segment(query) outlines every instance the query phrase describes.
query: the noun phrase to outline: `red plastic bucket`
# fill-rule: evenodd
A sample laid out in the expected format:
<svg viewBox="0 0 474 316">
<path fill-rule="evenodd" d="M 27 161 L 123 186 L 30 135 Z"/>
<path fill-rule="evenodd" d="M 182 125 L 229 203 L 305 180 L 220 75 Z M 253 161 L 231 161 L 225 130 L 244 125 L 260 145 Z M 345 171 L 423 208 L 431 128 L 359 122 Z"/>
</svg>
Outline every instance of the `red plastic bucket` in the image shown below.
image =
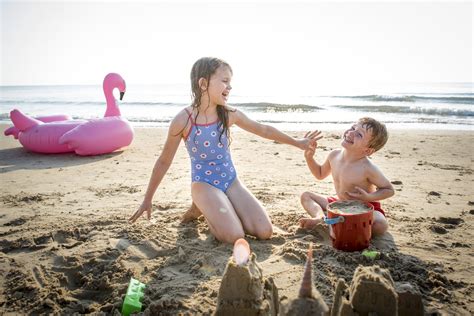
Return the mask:
<svg viewBox="0 0 474 316">
<path fill-rule="evenodd" d="M 342 201 L 335 201 L 327 205 L 327 214 L 328 222 L 333 222 L 335 223 L 330 225 L 332 244 L 334 248 L 345 251 L 357 251 L 362 250 L 368 247 L 371 239 L 371 230 L 373 218 L 373 205 L 359 201 L 356 202 L 365 204 L 370 210 L 364 213 L 352 214 L 346 213 L 342 214 L 333 212 L 331 208 L 333 204 L 339 203 Z"/>
</svg>

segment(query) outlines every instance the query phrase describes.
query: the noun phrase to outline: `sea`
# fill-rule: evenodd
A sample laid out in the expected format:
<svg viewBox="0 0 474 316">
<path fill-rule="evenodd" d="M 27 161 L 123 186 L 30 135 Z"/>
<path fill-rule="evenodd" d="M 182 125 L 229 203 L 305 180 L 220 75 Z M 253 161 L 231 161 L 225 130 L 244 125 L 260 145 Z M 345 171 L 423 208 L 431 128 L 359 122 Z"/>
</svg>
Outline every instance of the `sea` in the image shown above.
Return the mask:
<svg viewBox="0 0 474 316">
<path fill-rule="evenodd" d="M 470 83 L 422 83 L 393 86 L 355 91 L 347 91 L 335 89 L 329 93 L 319 91 L 303 95 L 274 93 L 265 95 L 232 91 L 228 104 L 241 110 L 250 118 L 286 131 L 344 129 L 361 117 L 369 116 L 384 122 L 389 129 L 458 130 L 474 131 L 474 83 Z M 12 109 L 18 109 L 32 117 L 57 114 L 67 114 L 76 119 L 88 119 L 102 117 L 106 109 L 103 91 L 101 85 L 52 85 L 46 86 L 37 85 L 33 86 L 0 86 L 0 123 L 12 124 L 8 116 Z M 128 119 L 134 127 L 167 127 L 174 116 L 184 107 L 192 103 L 189 85 L 179 84 L 135 85 L 129 84 L 124 98 L 119 104 L 122 115 Z M 118 100 L 118 90 L 114 94 Z"/>
</svg>

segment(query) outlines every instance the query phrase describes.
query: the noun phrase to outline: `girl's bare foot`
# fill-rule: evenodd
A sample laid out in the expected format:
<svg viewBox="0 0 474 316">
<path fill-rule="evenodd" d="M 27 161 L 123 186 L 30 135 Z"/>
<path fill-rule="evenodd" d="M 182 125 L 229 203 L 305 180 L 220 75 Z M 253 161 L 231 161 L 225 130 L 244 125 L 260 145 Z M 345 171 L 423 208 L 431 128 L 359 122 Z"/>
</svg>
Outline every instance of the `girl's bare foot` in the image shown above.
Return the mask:
<svg viewBox="0 0 474 316">
<path fill-rule="evenodd" d="M 190 207 L 181 218 L 181 223 L 187 223 L 192 221 L 198 218 L 202 215 L 202 213 L 197 206 L 194 203 L 194 201 Z"/>
<path fill-rule="evenodd" d="M 323 223 L 323 218 L 301 218 L 299 221 L 301 227 L 305 229 L 312 229 L 316 227 L 318 225 L 322 223 Z"/>
</svg>

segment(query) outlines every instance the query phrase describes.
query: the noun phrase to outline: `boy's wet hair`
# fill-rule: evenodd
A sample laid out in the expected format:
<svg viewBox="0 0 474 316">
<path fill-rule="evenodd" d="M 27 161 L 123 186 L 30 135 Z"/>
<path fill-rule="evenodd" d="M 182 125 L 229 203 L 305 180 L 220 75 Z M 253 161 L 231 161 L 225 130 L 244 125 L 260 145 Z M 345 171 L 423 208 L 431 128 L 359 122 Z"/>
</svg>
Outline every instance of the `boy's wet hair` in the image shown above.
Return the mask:
<svg viewBox="0 0 474 316">
<path fill-rule="evenodd" d="M 382 123 L 372 118 L 368 117 L 364 117 L 360 119 L 359 118 L 358 123 L 362 125 L 366 130 L 370 130 L 372 137 L 368 144 L 369 148 L 373 148 L 375 152 L 381 149 L 386 143 L 388 139 L 388 132 L 386 126 Z"/>
</svg>

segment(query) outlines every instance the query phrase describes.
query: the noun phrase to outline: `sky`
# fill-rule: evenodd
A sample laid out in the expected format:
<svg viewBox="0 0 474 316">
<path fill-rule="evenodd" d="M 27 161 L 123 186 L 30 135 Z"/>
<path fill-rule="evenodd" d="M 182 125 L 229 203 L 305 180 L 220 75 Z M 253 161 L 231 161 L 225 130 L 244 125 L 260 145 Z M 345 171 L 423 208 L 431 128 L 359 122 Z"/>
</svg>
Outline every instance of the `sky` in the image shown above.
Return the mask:
<svg viewBox="0 0 474 316">
<path fill-rule="evenodd" d="M 471 1 L 457 2 L 449 1 L 370 1 L 366 2 L 352 1 L 238 1 L 134 1 L 0 1 L 1 19 L 1 68 L 0 85 L 100 84 L 106 73 L 119 72 L 129 84 L 161 84 L 188 83 L 191 66 L 201 56 L 216 56 L 229 62 L 234 72 L 233 87 L 240 86 L 241 90 L 265 93 L 274 90 L 304 93 L 309 89 L 325 89 L 386 83 L 437 82 L 473 82 L 473 5 Z"/>
</svg>

